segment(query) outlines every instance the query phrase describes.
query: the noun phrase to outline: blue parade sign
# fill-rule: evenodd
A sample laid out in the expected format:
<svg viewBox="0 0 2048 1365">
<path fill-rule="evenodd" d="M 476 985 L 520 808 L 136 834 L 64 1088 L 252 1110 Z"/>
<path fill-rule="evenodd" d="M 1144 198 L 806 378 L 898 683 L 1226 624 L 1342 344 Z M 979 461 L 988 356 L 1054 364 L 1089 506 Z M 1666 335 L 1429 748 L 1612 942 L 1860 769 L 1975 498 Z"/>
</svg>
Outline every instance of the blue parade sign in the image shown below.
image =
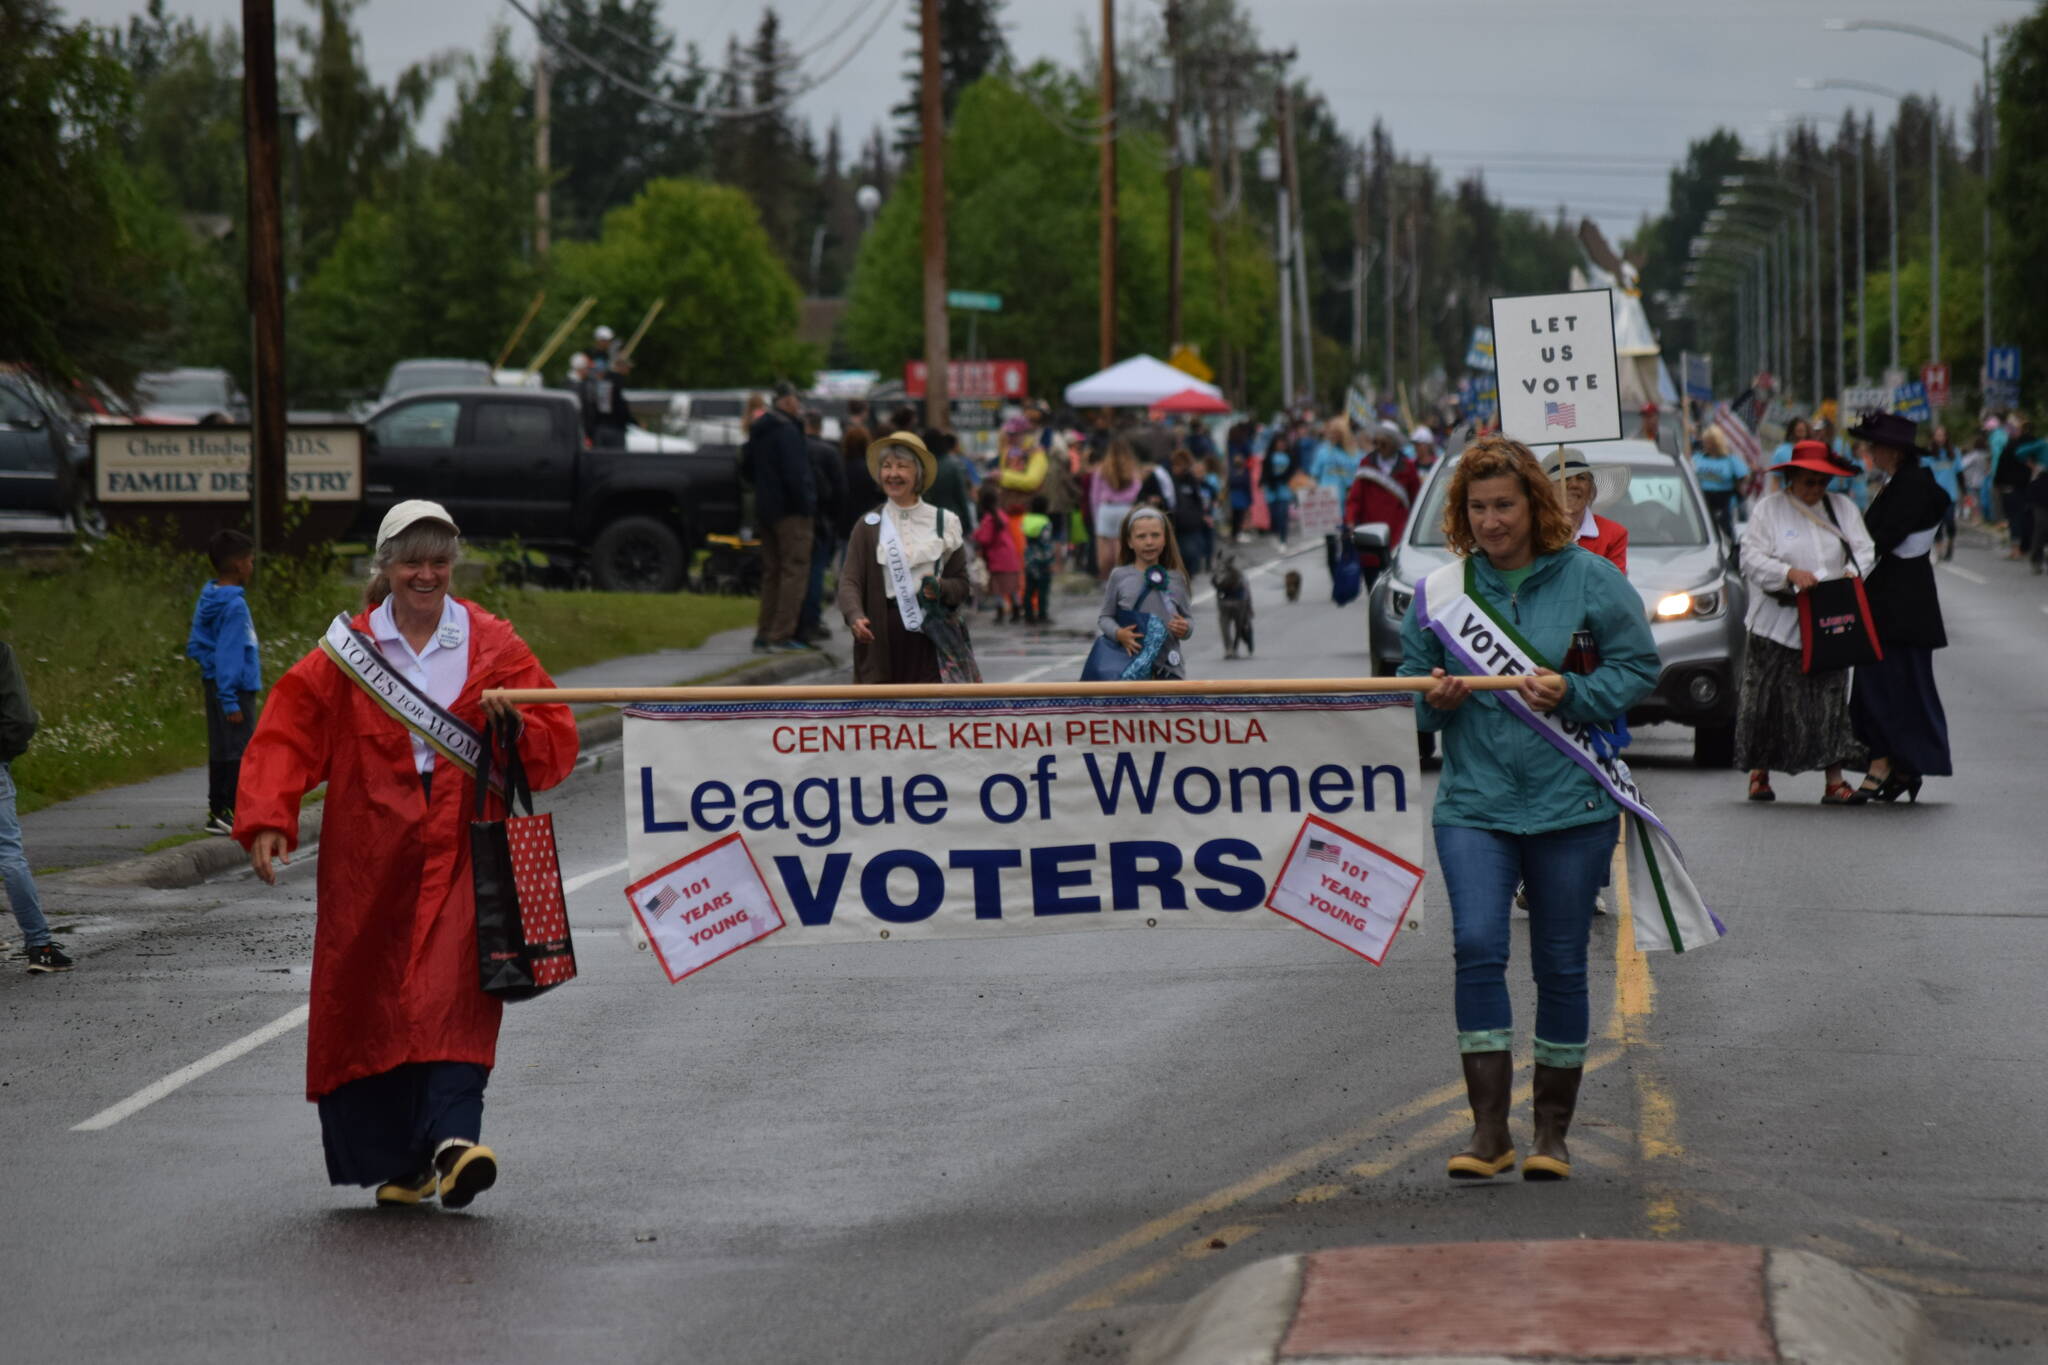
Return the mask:
<svg viewBox="0 0 2048 1365">
<path fill-rule="evenodd" d="M 1902 384 L 1894 391 L 1894 411 L 1916 422 L 1926 422 L 1932 420 L 1932 413 L 1929 404 L 1925 384 L 1916 380 Z"/>
</svg>

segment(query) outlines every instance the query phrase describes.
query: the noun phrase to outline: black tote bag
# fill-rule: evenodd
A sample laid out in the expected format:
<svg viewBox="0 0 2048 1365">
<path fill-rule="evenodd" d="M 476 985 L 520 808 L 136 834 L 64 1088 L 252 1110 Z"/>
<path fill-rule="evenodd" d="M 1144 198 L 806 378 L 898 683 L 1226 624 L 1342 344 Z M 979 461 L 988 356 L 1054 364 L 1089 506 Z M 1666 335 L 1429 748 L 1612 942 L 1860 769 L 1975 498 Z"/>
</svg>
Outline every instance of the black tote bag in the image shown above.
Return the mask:
<svg viewBox="0 0 2048 1365">
<path fill-rule="evenodd" d="M 470 831 L 471 870 L 475 902 L 480 983 L 484 992 L 509 1002 L 530 999 L 577 975 L 551 815 L 534 813 L 532 795 L 513 733 L 491 726 L 477 772 L 475 806 Z M 485 819 L 491 762 L 502 739 L 505 756 L 507 818 L 493 821 Z M 524 805 L 525 815 L 516 814 L 517 805 Z"/>
<path fill-rule="evenodd" d="M 1796 598 L 1802 645 L 1801 658 L 1803 674 L 1832 672 L 1882 661 L 1883 654 L 1861 578 L 1852 574 L 1844 578 L 1823 580 L 1797 593 Z"/>
</svg>

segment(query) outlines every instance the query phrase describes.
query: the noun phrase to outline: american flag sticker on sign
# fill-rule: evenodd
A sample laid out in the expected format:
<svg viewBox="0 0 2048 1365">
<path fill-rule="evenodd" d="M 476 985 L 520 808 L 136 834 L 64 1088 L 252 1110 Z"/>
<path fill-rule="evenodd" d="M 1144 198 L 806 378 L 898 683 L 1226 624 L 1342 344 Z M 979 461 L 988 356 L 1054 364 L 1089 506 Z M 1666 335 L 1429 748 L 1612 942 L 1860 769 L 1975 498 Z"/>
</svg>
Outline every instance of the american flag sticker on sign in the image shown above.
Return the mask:
<svg viewBox="0 0 2048 1365">
<path fill-rule="evenodd" d="M 714 962 L 783 928 L 785 921 L 743 837 L 735 831 L 627 887 L 625 896 L 672 984 Z"/>
<path fill-rule="evenodd" d="M 1402 927 L 1420 930 L 1419 911 L 1415 904 L 1424 874 L 1423 869 L 1317 816 L 1307 817 L 1265 903 L 1267 908 L 1379 965 Z"/>
<path fill-rule="evenodd" d="M 1576 427 L 1576 406 L 1571 403 L 1548 401 L 1544 402 L 1545 427 L 1555 426 L 1569 429 Z"/>
</svg>

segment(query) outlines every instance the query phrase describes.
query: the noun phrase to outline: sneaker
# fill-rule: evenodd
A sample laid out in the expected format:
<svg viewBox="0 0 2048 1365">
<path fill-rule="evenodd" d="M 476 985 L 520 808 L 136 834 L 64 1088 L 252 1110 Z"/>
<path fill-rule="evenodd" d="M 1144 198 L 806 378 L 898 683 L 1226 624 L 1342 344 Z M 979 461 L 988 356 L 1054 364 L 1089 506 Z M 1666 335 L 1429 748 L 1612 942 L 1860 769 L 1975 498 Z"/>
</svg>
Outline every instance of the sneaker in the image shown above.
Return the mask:
<svg viewBox="0 0 2048 1365">
<path fill-rule="evenodd" d="M 48 943 L 27 949 L 28 970 L 31 974 L 50 973 L 69 971 L 73 966 L 72 960 L 61 951 L 55 943 Z"/>
<path fill-rule="evenodd" d="M 769 652 L 778 653 L 809 653 L 816 652 L 817 646 L 795 639 L 791 639 L 775 643 L 769 646 Z"/>
<path fill-rule="evenodd" d="M 756 653 L 771 653 L 773 648 L 765 638 L 757 637 L 752 641 L 752 651 Z"/>
<path fill-rule="evenodd" d="M 497 1177 L 497 1165 L 494 1152 L 488 1147 L 451 1138 L 436 1152 L 434 1163 L 439 1173 L 439 1197 L 444 1208 L 465 1208 L 480 1193 L 493 1185 Z"/>
<path fill-rule="evenodd" d="M 379 1205 L 411 1206 L 419 1204 L 434 1197 L 439 1180 L 439 1172 L 430 1167 L 423 1172 L 383 1184 L 377 1189 L 375 1199 Z"/>
<path fill-rule="evenodd" d="M 203 828 L 210 835 L 225 837 L 231 836 L 233 827 L 233 818 L 231 814 L 216 814 L 209 817 Z"/>
</svg>

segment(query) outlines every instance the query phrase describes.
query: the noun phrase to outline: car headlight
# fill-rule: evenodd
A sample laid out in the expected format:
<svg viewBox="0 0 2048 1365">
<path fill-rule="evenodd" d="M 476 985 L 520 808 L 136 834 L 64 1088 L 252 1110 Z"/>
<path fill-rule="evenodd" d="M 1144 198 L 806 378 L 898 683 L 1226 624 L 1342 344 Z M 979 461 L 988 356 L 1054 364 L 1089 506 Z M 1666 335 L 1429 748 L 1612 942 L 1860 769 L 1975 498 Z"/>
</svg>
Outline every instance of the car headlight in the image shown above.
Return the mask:
<svg viewBox="0 0 2048 1365">
<path fill-rule="evenodd" d="M 1722 604 L 1721 592 L 1717 590 L 1702 590 L 1693 592 L 1681 592 L 1669 594 L 1659 599 L 1654 609 L 1654 619 L 1661 621 L 1688 619 L 1709 619 L 1719 614 Z"/>
<path fill-rule="evenodd" d="M 1389 589 L 1387 596 L 1387 604 L 1391 614 L 1404 617 L 1411 606 L 1414 595 L 1412 589 L 1395 583 Z"/>
</svg>

